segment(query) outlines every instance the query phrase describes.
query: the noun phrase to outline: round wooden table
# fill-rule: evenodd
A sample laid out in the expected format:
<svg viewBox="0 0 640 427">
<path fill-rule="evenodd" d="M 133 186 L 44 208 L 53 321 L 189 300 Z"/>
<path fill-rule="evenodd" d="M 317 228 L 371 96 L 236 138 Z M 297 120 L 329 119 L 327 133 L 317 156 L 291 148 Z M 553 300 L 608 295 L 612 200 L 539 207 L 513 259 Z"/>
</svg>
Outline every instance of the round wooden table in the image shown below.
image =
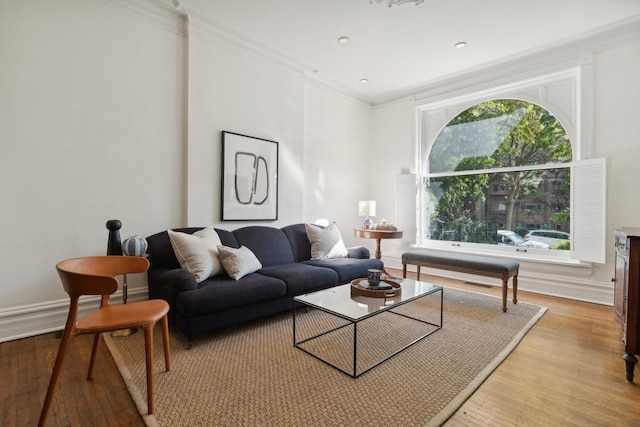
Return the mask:
<svg viewBox="0 0 640 427">
<path fill-rule="evenodd" d="M 354 229 L 355 236 L 361 238 L 367 238 L 376 239 L 376 246 L 375 259 L 381 259 L 381 239 L 397 239 L 403 237 L 403 231 L 391 230 L 383 230 L 361 229 Z"/>
</svg>

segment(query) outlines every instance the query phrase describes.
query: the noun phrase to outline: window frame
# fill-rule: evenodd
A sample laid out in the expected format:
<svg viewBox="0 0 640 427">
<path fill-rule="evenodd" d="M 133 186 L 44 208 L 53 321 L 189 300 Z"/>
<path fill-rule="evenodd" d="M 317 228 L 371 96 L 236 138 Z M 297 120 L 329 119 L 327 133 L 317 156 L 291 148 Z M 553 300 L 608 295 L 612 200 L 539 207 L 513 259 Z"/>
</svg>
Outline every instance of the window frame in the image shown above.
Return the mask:
<svg viewBox="0 0 640 427">
<path fill-rule="evenodd" d="M 574 184 L 572 180 L 571 201 L 571 227 L 572 243 L 570 251 L 537 250 L 530 248 L 499 248 L 492 245 L 460 242 L 424 240 L 423 210 L 425 206 L 424 193 L 424 180 L 434 176 L 427 173 L 429 153 L 439 133 L 452 119 L 470 107 L 489 100 L 506 99 L 516 99 L 536 104 L 551 112 L 565 128 L 572 147 L 573 162 L 540 166 L 545 169 L 569 166 L 573 180 L 574 172 L 583 167 L 582 156 L 590 151 L 592 129 L 583 123 L 590 121 L 592 110 L 586 101 L 592 92 L 590 87 L 592 71 L 589 60 L 586 65 L 568 68 L 557 72 L 525 79 L 512 79 L 507 83 L 484 88 L 464 94 L 458 91 L 449 96 L 438 95 L 417 99 L 415 103 L 416 137 L 416 165 L 418 189 L 416 226 L 417 236 L 416 246 L 443 248 L 460 251 L 522 257 L 526 259 L 557 261 L 570 263 L 581 262 L 606 262 L 606 216 L 605 207 L 601 205 L 595 222 L 578 210 L 581 203 L 575 204 Z M 578 250 L 574 250 L 574 240 L 588 227 L 583 224 L 586 219 L 591 227 L 597 221 L 597 236 L 593 239 L 586 239 L 582 246 L 583 235 L 579 238 Z M 606 159 L 600 159 L 598 176 L 606 178 Z M 597 201 L 606 200 L 606 185 L 598 189 Z"/>
</svg>

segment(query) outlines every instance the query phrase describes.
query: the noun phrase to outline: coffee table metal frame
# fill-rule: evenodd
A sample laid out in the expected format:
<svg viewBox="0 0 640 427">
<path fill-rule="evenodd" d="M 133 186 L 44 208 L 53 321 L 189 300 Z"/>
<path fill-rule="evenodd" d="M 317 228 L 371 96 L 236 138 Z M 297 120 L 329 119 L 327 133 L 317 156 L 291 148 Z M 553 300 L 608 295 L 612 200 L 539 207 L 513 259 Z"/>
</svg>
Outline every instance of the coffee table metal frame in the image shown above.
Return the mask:
<svg viewBox="0 0 640 427">
<path fill-rule="evenodd" d="M 315 297 L 325 293 L 337 293 L 345 299 L 349 298 L 351 291 L 349 283 L 344 285 L 294 297 L 293 302 L 293 345 L 304 352 L 350 376 L 355 379 L 442 328 L 443 322 L 443 290 L 442 286 L 429 283 L 416 281 L 409 279 L 397 279 L 402 281 L 402 291 L 404 295 L 395 302 L 385 306 L 384 298 L 367 298 L 371 300 L 381 300 L 383 305 L 374 311 L 360 314 L 347 314 L 333 309 L 329 306 L 312 302 Z M 357 331 L 358 323 L 384 312 L 391 313 L 435 327 L 387 356 L 361 371 L 357 373 L 357 345 L 358 335 Z M 351 325 L 353 325 L 353 370 L 349 371 L 302 347 L 301 344 L 318 338 Z M 298 341 L 296 333 L 296 309 L 302 306 L 311 307 L 343 319 L 349 322 L 342 325 Z M 393 309 L 426 296 L 436 294 L 440 293 L 440 314 L 439 323 L 434 323 L 394 311 Z M 353 304 L 358 304 L 354 299 Z"/>
</svg>

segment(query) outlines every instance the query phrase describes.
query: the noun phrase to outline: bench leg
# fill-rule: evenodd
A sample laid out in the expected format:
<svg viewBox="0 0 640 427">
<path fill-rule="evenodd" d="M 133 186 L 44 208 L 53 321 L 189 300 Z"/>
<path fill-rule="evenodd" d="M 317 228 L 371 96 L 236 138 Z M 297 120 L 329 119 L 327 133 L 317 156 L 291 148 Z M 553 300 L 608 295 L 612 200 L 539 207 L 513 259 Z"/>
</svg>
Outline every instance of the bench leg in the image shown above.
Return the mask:
<svg viewBox="0 0 640 427">
<path fill-rule="evenodd" d="M 407 263 L 403 261 L 403 278 L 406 278 L 407 276 Z M 421 270 L 421 266 L 420 265 L 416 265 L 417 269 L 417 273 L 416 280 L 419 281 L 420 279 Z"/>
<path fill-rule="evenodd" d="M 513 291 L 513 304 L 517 304 L 517 290 L 518 284 L 517 277 L 518 279 L 518 274 L 515 274 L 513 277 L 513 285 L 512 283 L 513 288 L 512 293 Z"/>
<path fill-rule="evenodd" d="M 507 303 L 508 283 L 508 278 L 503 278 L 502 281 L 502 311 L 505 312 L 507 311 Z"/>
</svg>

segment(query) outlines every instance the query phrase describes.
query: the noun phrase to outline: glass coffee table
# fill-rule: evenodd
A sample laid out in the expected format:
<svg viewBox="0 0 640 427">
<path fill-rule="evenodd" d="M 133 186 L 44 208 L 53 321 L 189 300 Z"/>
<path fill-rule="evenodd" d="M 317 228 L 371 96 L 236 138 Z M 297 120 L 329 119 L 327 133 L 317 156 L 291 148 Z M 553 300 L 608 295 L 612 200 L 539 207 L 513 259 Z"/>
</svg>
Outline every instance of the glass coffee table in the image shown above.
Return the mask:
<svg viewBox="0 0 640 427">
<path fill-rule="evenodd" d="M 391 297 L 379 298 L 352 294 L 351 283 L 295 297 L 293 301 L 293 342 L 294 346 L 348 375 L 356 378 L 442 328 L 443 318 L 443 288 L 436 284 L 408 279 L 388 278 L 401 284 L 401 290 Z M 301 307 L 308 309 L 296 313 Z"/>
</svg>

